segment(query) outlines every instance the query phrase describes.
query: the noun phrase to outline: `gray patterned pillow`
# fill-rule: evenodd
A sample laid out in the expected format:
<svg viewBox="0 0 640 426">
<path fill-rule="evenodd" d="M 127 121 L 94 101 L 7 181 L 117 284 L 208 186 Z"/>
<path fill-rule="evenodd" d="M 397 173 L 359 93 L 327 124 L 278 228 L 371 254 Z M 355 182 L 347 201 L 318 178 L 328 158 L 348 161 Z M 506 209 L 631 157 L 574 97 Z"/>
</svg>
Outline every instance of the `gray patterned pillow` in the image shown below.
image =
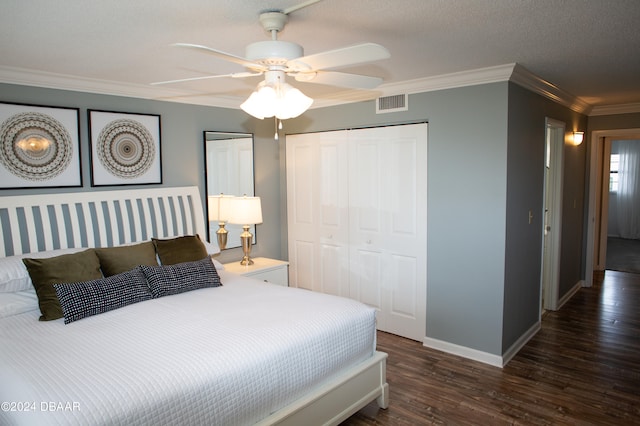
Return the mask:
<svg viewBox="0 0 640 426">
<path fill-rule="evenodd" d="M 154 298 L 176 294 L 207 287 L 217 287 L 222 285 L 219 276 L 211 259 L 208 257 L 198 261 L 180 263 L 173 265 L 151 266 L 140 265 L 140 267 L 146 277 L 149 287 Z"/>
<path fill-rule="evenodd" d="M 135 303 L 151 299 L 152 295 L 147 284 L 145 277 L 139 266 L 132 270 L 105 278 L 77 283 L 53 284 L 62 308 L 65 325 L 89 316 L 99 314 Z"/>
</svg>

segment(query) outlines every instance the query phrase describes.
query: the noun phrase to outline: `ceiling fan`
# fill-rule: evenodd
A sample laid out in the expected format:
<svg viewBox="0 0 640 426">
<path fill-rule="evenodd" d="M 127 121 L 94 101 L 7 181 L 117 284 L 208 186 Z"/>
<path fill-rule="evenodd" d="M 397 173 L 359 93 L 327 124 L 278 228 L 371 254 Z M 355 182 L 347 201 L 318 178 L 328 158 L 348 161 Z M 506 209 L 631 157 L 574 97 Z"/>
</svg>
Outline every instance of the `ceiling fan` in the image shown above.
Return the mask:
<svg viewBox="0 0 640 426">
<path fill-rule="evenodd" d="M 271 40 L 255 42 L 246 47 L 245 58 L 202 45 L 186 43 L 175 43 L 171 46 L 196 50 L 244 66 L 248 71 L 222 75 L 212 75 L 159 82 L 151 84 L 168 84 L 224 77 L 243 78 L 264 75 L 265 79 L 240 107 L 250 114 L 261 119 L 274 116 L 280 120 L 295 117 L 307 110 L 313 101 L 285 82 L 285 76 L 290 76 L 297 81 L 322 84 L 355 89 L 372 89 L 382 83 L 382 79 L 378 77 L 339 72 L 331 70 L 342 67 L 385 59 L 390 56 L 389 51 L 381 45 L 373 43 L 366 43 L 349 46 L 305 56 L 303 47 L 296 43 L 278 40 L 277 35 L 284 27 L 290 13 L 319 2 L 320 0 L 310 0 L 283 10 L 267 10 L 260 13 L 260 21 L 264 29 L 271 34 Z"/>
</svg>

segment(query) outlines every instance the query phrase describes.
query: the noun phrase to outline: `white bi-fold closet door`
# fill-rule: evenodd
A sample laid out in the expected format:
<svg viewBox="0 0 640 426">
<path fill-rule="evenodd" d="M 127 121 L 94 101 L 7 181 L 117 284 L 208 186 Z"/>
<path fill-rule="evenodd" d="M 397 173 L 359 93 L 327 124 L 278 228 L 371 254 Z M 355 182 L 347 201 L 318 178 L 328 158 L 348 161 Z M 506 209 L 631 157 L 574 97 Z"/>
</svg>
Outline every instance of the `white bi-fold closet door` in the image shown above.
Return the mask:
<svg viewBox="0 0 640 426">
<path fill-rule="evenodd" d="M 426 271 L 427 123 L 292 135 L 286 137 L 288 240 L 291 286 L 352 298 L 377 308 L 378 329 L 421 341 L 425 337 L 426 317 Z"/>
</svg>

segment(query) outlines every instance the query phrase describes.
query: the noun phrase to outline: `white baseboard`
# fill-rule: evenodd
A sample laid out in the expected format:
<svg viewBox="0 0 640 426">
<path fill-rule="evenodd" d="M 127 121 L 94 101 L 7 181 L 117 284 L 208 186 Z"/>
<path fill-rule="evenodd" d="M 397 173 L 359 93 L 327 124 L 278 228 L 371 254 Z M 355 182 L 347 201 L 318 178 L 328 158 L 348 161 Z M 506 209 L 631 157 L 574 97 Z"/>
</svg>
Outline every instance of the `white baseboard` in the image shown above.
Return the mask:
<svg viewBox="0 0 640 426">
<path fill-rule="evenodd" d="M 502 357 L 496 355 L 451 343 L 436 339 L 425 337 L 423 341 L 423 345 L 430 348 L 480 362 L 502 368 L 503 366 Z"/>
<path fill-rule="evenodd" d="M 502 356 L 502 366 L 505 366 L 528 342 L 541 328 L 541 322 L 540 320 L 533 325 L 522 335 L 520 337 Z"/>
<path fill-rule="evenodd" d="M 503 368 L 517 353 L 541 328 L 541 324 L 539 320 L 525 333 L 501 356 L 458 345 L 440 340 L 427 337 L 424 338 L 423 345 L 430 348 L 487 364 L 497 367 Z"/>
<path fill-rule="evenodd" d="M 576 294 L 585 284 L 585 280 L 582 280 L 578 282 L 559 300 L 558 299 L 557 310 L 561 309 L 562 306 Z"/>
</svg>

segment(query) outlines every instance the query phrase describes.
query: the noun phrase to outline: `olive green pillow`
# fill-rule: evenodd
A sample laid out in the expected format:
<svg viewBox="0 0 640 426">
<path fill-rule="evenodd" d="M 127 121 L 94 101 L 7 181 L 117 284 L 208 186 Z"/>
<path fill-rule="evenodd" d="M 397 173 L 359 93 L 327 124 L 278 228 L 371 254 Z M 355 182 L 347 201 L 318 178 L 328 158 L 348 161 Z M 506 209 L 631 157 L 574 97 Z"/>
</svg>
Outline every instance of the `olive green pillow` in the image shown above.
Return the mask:
<svg viewBox="0 0 640 426">
<path fill-rule="evenodd" d="M 153 238 L 152 240 L 159 258 L 163 265 L 170 265 L 201 260 L 207 257 L 208 255 L 205 245 L 200 239 L 198 235 L 186 236 L 163 240 Z"/>
<path fill-rule="evenodd" d="M 63 312 L 55 290 L 52 284 L 83 282 L 102 278 L 99 259 L 94 250 L 90 249 L 81 252 L 49 258 L 32 259 L 24 257 L 23 262 L 27 269 L 37 294 L 41 313 L 40 321 L 54 320 L 63 317 Z"/>
<path fill-rule="evenodd" d="M 139 244 L 106 248 L 99 248 L 95 250 L 99 260 L 103 275 L 106 277 L 129 271 L 140 265 L 154 266 L 158 266 L 154 244 L 150 241 Z"/>
</svg>

